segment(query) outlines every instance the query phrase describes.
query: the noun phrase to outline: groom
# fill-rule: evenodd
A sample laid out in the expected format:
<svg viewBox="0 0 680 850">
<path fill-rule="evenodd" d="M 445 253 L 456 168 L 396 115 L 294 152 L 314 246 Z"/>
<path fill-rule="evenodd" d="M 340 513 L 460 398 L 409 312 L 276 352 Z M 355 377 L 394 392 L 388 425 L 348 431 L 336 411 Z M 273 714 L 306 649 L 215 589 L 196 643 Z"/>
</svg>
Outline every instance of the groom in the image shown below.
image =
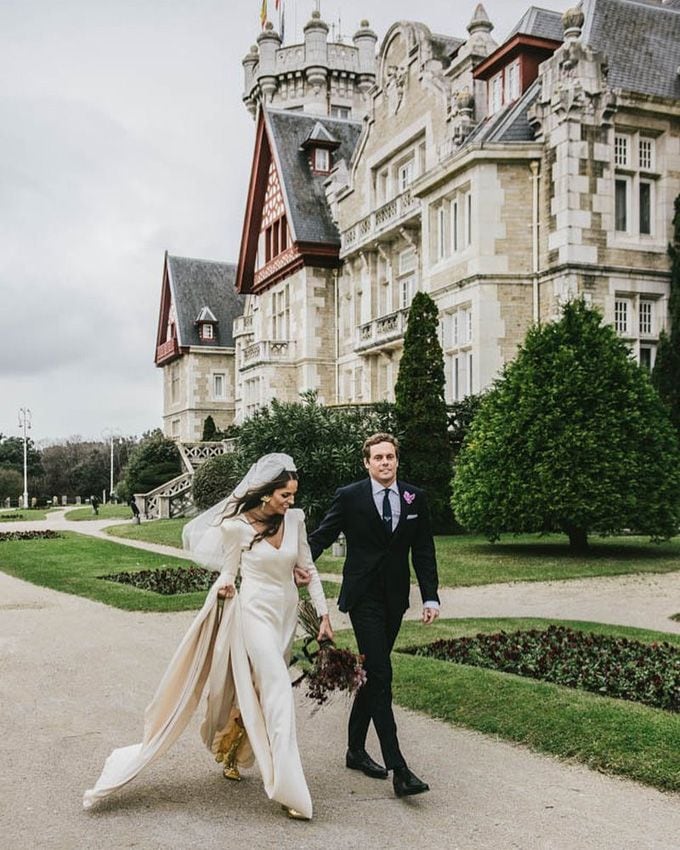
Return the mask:
<svg viewBox="0 0 680 850">
<path fill-rule="evenodd" d="M 338 603 L 340 610 L 349 614 L 360 652 L 365 656 L 366 684 L 356 694 L 349 720 L 346 766 L 375 778 L 387 778 L 387 770 L 393 770 L 394 793 L 399 797 L 423 793 L 430 787 L 410 771 L 400 750 L 392 707 L 392 671 L 390 655 L 409 602 L 410 578 L 408 557 L 410 552 L 424 605 L 422 615 L 423 624 L 431 624 L 439 614 L 437 565 L 424 491 L 396 479 L 399 452 L 397 440 L 389 433 L 377 433 L 368 438 L 363 445 L 363 456 L 368 478 L 337 490 L 331 507 L 319 526 L 308 538 L 314 560 L 344 532 L 347 552 L 343 569 L 343 580 Z M 378 765 L 365 751 L 366 737 L 371 719 L 378 736 L 385 766 Z"/>
</svg>

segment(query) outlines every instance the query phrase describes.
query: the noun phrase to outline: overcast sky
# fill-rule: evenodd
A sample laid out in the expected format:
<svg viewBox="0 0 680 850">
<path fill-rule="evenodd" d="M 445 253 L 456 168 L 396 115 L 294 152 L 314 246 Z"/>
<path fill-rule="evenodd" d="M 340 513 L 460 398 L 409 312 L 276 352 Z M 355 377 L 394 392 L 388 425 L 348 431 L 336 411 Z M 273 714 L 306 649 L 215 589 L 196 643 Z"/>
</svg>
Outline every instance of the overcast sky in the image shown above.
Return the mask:
<svg viewBox="0 0 680 850">
<path fill-rule="evenodd" d="M 161 372 L 152 364 L 164 252 L 236 262 L 255 125 L 242 104 L 242 59 L 260 31 L 258 0 L 0 0 L 0 434 L 18 434 L 17 411 L 21 406 L 32 409 L 34 440 L 55 440 L 74 435 L 98 439 L 105 429 L 136 435 L 161 423 Z M 476 3 L 445 0 L 362 0 L 321 0 L 322 18 L 350 36 L 366 17 L 381 40 L 392 21 L 418 18 L 434 31 L 462 37 Z M 494 37 L 500 41 L 530 4 L 514 0 L 490 0 L 484 6 L 495 25 Z M 295 22 L 299 33 L 315 5 L 314 0 L 287 0 L 286 42 L 291 44 Z M 570 3 L 543 1 L 541 7 L 562 10 Z"/>
</svg>

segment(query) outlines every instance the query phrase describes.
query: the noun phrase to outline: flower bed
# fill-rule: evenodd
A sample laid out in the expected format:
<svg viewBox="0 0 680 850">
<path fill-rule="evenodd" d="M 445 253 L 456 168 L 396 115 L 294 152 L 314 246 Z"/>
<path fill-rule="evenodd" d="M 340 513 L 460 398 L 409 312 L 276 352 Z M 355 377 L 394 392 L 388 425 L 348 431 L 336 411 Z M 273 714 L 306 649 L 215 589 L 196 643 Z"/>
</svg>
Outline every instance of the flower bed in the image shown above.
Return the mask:
<svg viewBox="0 0 680 850">
<path fill-rule="evenodd" d="M 680 712 L 680 649 L 666 642 L 647 644 L 632 640 L 578 631 L 560 626 L 551 626 L 545 630 L 532 630 L 509 633 L 503 632 L 436 641 L 428 645 L 401 650 L 410 654 L 511 673 L 640 703 L 674 712 Z"/>
<path fill-rule="evenodd" d="M 20 531 L 0 532 L 0 542 L 8 541 L 29 540 L 62 538 L 63 535 L 52 530 L 36 531 L 28 530 L 30 531 Z"/>
<path fill-rule="evenodd" d="M 162 568 L 151 570 L 143 570 L 136 572 L 122 572 L 108 575 L 100 576 L 101 579 L 132 585 L 140 589 L 150 591 L 164 595 L 171 595 L 209 590 L 216 578 L 216 572 L 199 567 L 192 566 L 184 568 Z"/>
</svg>

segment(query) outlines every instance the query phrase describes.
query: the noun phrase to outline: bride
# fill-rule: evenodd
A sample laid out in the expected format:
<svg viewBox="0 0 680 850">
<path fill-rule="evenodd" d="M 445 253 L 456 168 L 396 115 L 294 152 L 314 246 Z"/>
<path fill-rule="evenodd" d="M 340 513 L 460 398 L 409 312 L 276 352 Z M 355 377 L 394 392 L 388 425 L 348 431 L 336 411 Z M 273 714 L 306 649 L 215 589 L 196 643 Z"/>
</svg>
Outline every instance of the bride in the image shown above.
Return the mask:
<svg viewBox="0 0 680 850">
<path fill-rule="evenodd" d="M 200 731 L 204 742 L 224 767 L 225 778 L 240 779 L 240 769 L 257 761 L 267 795 L 281 804 L 291 818 L 311 819 L 312 805 L 297 749 L 293 695 L 287 663 L 295 631 L 298 595 L 293 576 L 295 567 L 308 571 L 309 592 L 321 621 L 319 640 L 333 637 L 322 586 L 308 547 L 303 512 L 292 507 L 298 486 L 295 464 L 287 454 L 275 453 L 260 457 L 228 499 L 188 523 L 183 532 L 184 544 L 199 563 L 222 570 L 177 650 L 145 715 L 143 743 L 112 751 L 95 786 L 84 794 L 85 809 L 133 779 L 144 767 L 167 750 L 186 727 L 207 684 L 206 714 Z M 241 584 L 237 593 L 235 581 L 240 570 Z"/>
</svg>

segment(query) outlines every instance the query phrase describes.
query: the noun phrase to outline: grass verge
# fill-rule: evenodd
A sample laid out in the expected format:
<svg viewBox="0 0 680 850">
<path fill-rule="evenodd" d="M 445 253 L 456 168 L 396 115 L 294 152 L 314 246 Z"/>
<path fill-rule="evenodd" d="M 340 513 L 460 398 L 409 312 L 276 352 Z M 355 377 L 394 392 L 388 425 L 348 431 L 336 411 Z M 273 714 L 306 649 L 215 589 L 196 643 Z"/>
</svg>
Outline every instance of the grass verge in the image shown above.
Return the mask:
<svg viewBox="0 0 680 850">
<path fill-rule="evenodd" d="M 680 791 L 680 715 L 622 700 L 614 699 L 500 672 L 410 656 L 395 651 L 392 658 L 395 671 L 394 694 L 396 703 L 444 721 L 525 745 L 536 751 L 579 762 L 606 773 L 618 775 L 667 791 Z M 439 638 L 450 638 L 506 630 L 547 627 L 553 621 L 572 628 L 649 642 L 666 640 L 680 646 L 680 635 L 577 621 L 558 621 L 524 618 L 520 619 L 483 619 L 443 620 L 428 628 L 412 622 L 404 623 L 396 648 L 428 643 Z M 352 638 L 345 631 L 337 642 L 352 646 Z"/>
<path fill-rule="evenodd" d="M 182 548 L 182 541 L 181 536 L 183 527 L 189 521 L 186 517 L 177 519 L 142 521 L 139 525 L 131 524 L 111 526 L 105 529 L 106 533 L 118 537 L 143 541 L 163 545 L 172 546 L 176 548 Z"/>
<path fill-rule="evenodd" d="M 133 516 L 128 505 L 114 504 L 103 504 L 98 507 L 98 513 L 96 516 L 91 506 L 86 506 L 70 510 L 65 515 L 65 519 L 71 521 L 87 521 L 105 519 L 129 519 Z"/>
<path fill-rule="evenodd" d="M 41 521 L 46 519 L 49 509 L 0 509 L 0 523 L 13 522 L 20 522 Z"/>
<path fill-rule="evenodd" d="M 61 538 L 51 540 L 9 541 L 0 544 L 0 569 L 8 574 L 41 586 L 84 597 L 126 610 L 158 612 L 165 612 L 197 609 L 202 605 L 206 594 L 202 591 L 166 596 L 117 582 L 101 580 L 99 576 L 117 572 L 170 567 L 176 568 L 185 567 L 190 563 L 184 559 L 177 559 L 95 538 L 89 538 L 74 532 L 65 532 Z M 337 595 L 339 588 L 335 582 L 323 582 L 326 595 L 330 597 Z"/>
<path fill-rule="evenodd" d="M 662 573 L 680 570 L 680 537 L 663 544 L 653 544 L 643 537 L 618 537 L 593 539 L 590 552 L 585 555 L 573 555 L 564 537 L 527 535 L 492 544 L 482 537 L 466 536 L 442 536 L 435 538 L 440 581 L 441 586 L 458 587 L 517 581 L 565 580 L 599 576 L 610 576 L 641 573 Z M 342 571 L 343 559 L 324 554 L 317 563 L 321 572 L 338 573 Z"/>
</svg>

